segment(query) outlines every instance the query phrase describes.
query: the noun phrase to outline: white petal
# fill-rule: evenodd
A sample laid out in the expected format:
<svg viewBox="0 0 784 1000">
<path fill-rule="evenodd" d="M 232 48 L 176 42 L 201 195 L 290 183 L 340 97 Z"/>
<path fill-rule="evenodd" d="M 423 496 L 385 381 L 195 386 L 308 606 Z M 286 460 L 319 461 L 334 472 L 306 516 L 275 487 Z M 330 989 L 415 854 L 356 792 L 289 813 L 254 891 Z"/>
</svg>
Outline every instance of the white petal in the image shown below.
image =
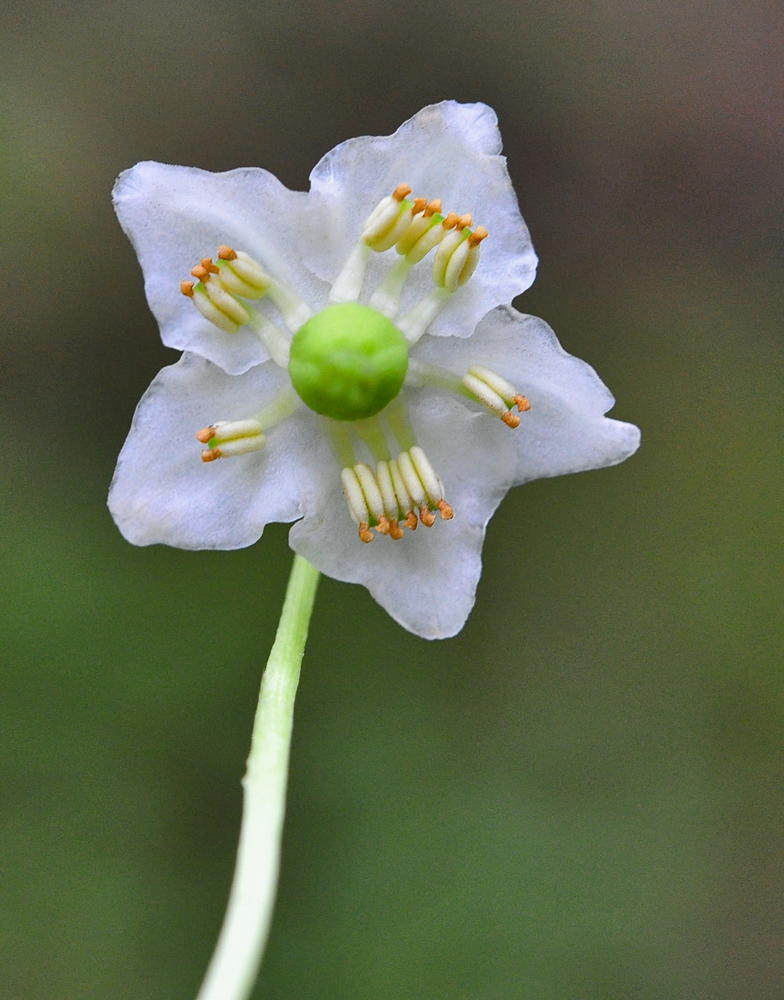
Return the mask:
<svg viewBox="0 0 784 1000">
<path fill-rule="evenodd" d="M 392 136 L 355 138 L 341 144 L 325 156 L 311 173 L 312 191 L 324 239 L 302 245 L 306 262 L 318 276 L 331 282 L 339 272 L 366 219 L 377 203 L 403 181 L 413 187 L 412 197 L 442 198 L 444 210 L 473 214 L 474 224 L 486 227 L 491 235 L 482 245 L 481 261 L 475 275 L 460 289 L 429 330 L 434 335 L 470 336 L 481 317 L 498 304 L 507 303 L 530 286 L 535 277 L 536 259 L 508 174 L 495 114 L 487 105 L 445 102 L 427 107 L 401 126 Z M 432 254 L 415 266 L 404 289 L 402 313 L 431 290 Z M 397 256 L 395 249 L 382 254 L 372 254 L 368 273 L 371 290 Z"/>
<path fill-rule="evenodd" d="M 119 175 L 114 191 L 114 203 L 121 224 L 134 245 L 143 270 L 148 301 L 160 325 L 163 342 L 173 348 L 192 351 L 216 363 L 231 374 L 239 374 L 270 357 L 258 339 L 247 327 L 232 335 L 222 331 L 201 316 L 189 299 L 181 294 L 180 282 L 190 278 L 190 271 L 204 257 L 216 258 L 220 243 L 248 252 L 275 278 L 287 284 L 316 309 L 325 302 L 327 289 L 304 267 L 294 243 L 294 233 L 305 223 L 308 195 L 287 190 L 273 175 L 260 168 L 244 168 L 221 173 L 144 161 Z M 269 314 L 277 319 L 273 308 Z"/>
<path fill-rule="evenodd" d="M 231 376 L 196 355 L 187 353 L 174 365 L 160 371 L 138 405 L 131 429 L 120 455 L 109 495 L 109 509 L 125 538 L 136 545 L 162 543 L 188 549 L 229 549 L 247 546 L 259 538 L 267 522 L 293 520 L 301 514 L 301 473 L 297 458 L 314 437 L 315 422 L 309 414 L 299 413 L 268 432 L 267 447 L 256 453 L 203 463 L 196 432 L 219 420 L 243 419 L 258 411 L 289 379 L 271 362 L 256 367 L 242 376 Z"/>
<path fill-rule="evenodd" d="M 640 444 L 640 431 L 633 425 L 603 416 L 614 404 L 614 399 L 595 371 L 588 364 L 564 351 L 551 328 L 541 319 L 519 313 L 510 306 L 493 310 L 482 322 L 469 340 L 447 342 L 426 336 L 415 349 L 413 355 L 462 375 L 473 364 L 485 365 L 513 384 L 531 402 L 531 410 L 520 415 L 520 428 L 505 431 L 515 443 L 518 456 L 515 483 L 618 464 L 634 453 Z"/>
<path fill-rule="evenodd" d="M 503 433 L 506 428 L 478 413 L 472 413 L 450 397 L 426 388 L 409 394 L 412 421 L 420 443 L 445 484 L 446 498 L 455 511 L 452 521 L 437 520 L 431 529 L 421 524 L 414 533 L 407 530 L 399 542 L 379 535 L 369 544 L 362 544 L 347 509 L 336 464 L 305 503 L 305 517 L 291 528 L 290 546 L 332 578 L 363 584 L 396 621 L 413 633 L 430 639 L 451 637 L 461 629 L 472 608 L 481 571 L 481 552 L 486 524 L 514 478 L 516 457 L 512 443 Z"/>
</svg>

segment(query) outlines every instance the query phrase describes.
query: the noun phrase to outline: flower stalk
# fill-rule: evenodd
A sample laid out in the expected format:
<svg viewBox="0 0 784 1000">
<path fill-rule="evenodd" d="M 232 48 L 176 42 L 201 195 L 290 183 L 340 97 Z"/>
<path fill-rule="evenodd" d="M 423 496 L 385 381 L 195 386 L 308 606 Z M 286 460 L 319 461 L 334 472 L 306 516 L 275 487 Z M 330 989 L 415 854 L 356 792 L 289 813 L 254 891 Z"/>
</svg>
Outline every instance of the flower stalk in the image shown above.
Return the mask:
<svg viewBox="0 0 784 1000">
<path fill-rule="evenodd" d="M 227 910 L 217 945 L 197 1000 L 246 1000 L 254 986 L 269 932 L 278 878 L 294 705 L 309 624 L 320 574 L 318 570 L 299 555 L 295 556 L 275 640 L 262 679 L 246 772 L 243 782 L 244 798 L 243 815 L 235 871 Z"/>
</svg>

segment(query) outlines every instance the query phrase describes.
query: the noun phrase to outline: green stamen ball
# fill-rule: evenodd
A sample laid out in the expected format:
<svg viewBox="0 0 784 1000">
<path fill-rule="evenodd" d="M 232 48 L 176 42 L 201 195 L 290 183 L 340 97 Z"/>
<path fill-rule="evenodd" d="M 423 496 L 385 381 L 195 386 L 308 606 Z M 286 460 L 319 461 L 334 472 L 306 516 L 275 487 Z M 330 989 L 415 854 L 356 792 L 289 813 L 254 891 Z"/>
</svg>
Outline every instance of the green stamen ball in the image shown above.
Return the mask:
<svg viewBox="0 0 784 1000">
<path fill-rule="evenodd" d="M 369 417 L 381 411 L 401 390 L 408 366 L 408 348 L 402 333 L 388 318 L 371 308 L 354 303 L 329 305 L 305 323 L 293 337 L 289 363 L 289 373 L 296 391 L 307 406 L 318 413 L 336 420 L 353 421 Z"/>
</svg>

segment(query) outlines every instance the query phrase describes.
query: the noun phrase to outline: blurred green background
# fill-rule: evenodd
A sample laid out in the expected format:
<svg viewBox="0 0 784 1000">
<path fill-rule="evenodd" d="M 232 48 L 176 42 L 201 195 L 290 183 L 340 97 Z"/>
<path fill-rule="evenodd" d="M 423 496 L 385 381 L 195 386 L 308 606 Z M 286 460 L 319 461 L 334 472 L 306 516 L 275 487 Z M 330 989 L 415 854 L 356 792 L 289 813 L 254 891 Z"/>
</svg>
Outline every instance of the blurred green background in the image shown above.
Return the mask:
<svg viewBox="0 0 784 1000">
<path fill-rule="evenodd" d="M 183 1000 L 194 997 L 217 935 L 229 887 L 240 814 L 240 786 L 261 668 L 273 636 L 291 557 L 281 525 L 245 552 L 197 554 L 125 544 L 104 508 L 107 486 L 136 402 L 157 370 L 176 356 L 159 344 L 134 255 L 111 212 L 114 175 L 144 157 L 214 169 L 261 164 L 298 189 L 321 154 L 351 135 L 389 133 L 424 104 L 448 97 L 489 102 L 498 111 L 511 173 L 542 264 L 534 287 L 516 304 L 549 320 L 568 350 L 592 362 L 619 399 L 615 414 L 643 427 L 643 449 L 620 468 L 532 484 L 509 495 L 490 525 L 477 607 L 459 638 L 431 644 L 403 632 L 357 587 L 322 581 L 298 701 L 280 900 L 256 998 L 343 1000 L 763 1000 L 784 997 L 784 771 L 781 574 L 782 278 L 782 7 L 769 0 L 569 0 L 561 3 L 391 2 L 6 2 L 0 11 L 0 235 L 5 259 L 2 288 L 2 672 L 0 676 L 0 996 L 5 1000 Z"/>
</svg>

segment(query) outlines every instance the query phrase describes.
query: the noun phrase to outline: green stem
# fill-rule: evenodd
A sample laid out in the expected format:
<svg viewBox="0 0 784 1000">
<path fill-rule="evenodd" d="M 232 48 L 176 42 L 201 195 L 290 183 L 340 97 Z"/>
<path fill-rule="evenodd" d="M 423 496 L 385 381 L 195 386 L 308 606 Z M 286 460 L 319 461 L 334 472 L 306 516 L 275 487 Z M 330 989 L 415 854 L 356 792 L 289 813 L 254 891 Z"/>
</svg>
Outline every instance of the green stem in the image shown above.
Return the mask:
<svg viewBox="0 0 784 1000">
<path fill-rule="evenodd" d="M 254 986 L 270 927 L 278 876 L 294 703 L 309 624 L 320 573 L 302 557 L 295 555 L 275 640 L 262 679 L 246 773 L 243 780 L 244 804 L 236 866 L 227 910 L 218 942 L 197 1000 L 246 1000 Z"/>
</svg>

